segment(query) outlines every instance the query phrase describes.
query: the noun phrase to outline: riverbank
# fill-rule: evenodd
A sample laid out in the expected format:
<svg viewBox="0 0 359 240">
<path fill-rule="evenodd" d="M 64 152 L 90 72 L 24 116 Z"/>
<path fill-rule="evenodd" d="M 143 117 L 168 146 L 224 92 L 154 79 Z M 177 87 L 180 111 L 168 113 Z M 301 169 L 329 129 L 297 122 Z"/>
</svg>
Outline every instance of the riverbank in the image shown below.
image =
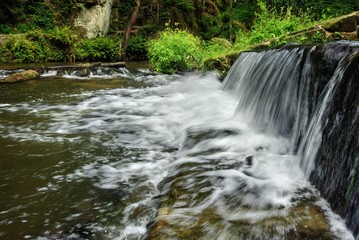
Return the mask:
<svg viewBox="0 0 359 240">
<path fill-rule="evenodd" d="M 278 37 L 267 40 L 261 43 L 249 46 L 245 49 L 239 50 L 234 50 L 224 54 L 215 57 L 209 58 L 204 61 L 204 69 L 218 71 L 223 78 L 236 60 L 241 52 L 246 51 L 252 51 L 263 50 L 283 46 L 289 44 L 311 44 L 313 45 L 343 40 L 352 41 L 359 41 L 359 11 L 346 15 L 332 19 L 323 22 L 302 30 L 294 32 Z"/>
<path fill-rule="evenodd" d="M 348 40 L 353 41 L 358 40 L 358 11 L 353 13 L 319 23 L 314 23 L 303 17 L 294 16 L 290 12 L 283 16 L 278 13 L 273 13 L 262 3 L 258 18 L 251 31 L 242 29 L 237 32 L 235 41 L 231 42 L 224 38 L 216 37 L 205 41 L 195 36 L 189 31 L 169 27 L 158 33 L 156 38 L 144 38 L 138 39 L 136 35 L 133 36 L 133 48 L 140 52 L 141 58 L 149 61 L 153 70 L 169 73 L 179 71 L 186 71 L 194 69 L 217 70 L 223 77 L 239 54 L 244 51 L 255 51 L 259 49 L 267 49 L 282 46 L 290 43 L 305 44 L 318 44 L 341 40 Z M 0 36 L 0 46 L 0 62 L 7 62 L 30 63 L 36 62 L 79 61 L 93 62 L 104 61 L 118 61 L 121 50 L 120 36 L 109 36 L 92 39 L 82 38 L 80 33 L 69 27 L 65 27 L 47 31 L 35 30 L 24 34 Z M 182 39 L 186 46 L 177 44 L 176 33 Z M 136 59 L 139 55 L 129 53 L 127 57 Z M 194 48 L 190 52 L 183 51 L 190 46 Z M 161 40 L 161 36 L 169 37 Z"/>
</svg>

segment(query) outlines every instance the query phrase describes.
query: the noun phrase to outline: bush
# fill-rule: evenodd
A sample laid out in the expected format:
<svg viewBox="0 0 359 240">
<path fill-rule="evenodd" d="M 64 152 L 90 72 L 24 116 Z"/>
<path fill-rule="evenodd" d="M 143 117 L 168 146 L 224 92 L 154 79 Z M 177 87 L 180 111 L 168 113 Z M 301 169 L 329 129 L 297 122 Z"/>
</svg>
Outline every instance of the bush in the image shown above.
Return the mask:
<svg viewBox="0 0 359 240">
<path fill-rule="evenodd" d="M 82 40 L 75 45 L 75 56 L 76 60 L 87 61 L 108 61 L 117 59 L 119 54 L 119 38 L 101 37 L 92 39 L 86 39 Z"/>
<path fill-rule="evenodd" d="M 18 37 L 13 36 L 9 37 L 5 43 L 4 47 L 1 51 L 6 54 L 11 60 L 12 61 L 18 63 L 28 63 L 41 61 L 38 53 L 42 50 L 41 49 L 40 47 L 37 43 L 27 39 L 24 35 L 16 36 Z"/>
<path fill-rule="evenodd" d="M 232 47 L 232 44 L 227 40 L 223 38 L 213 38 L 209 41 L 205 42 L 201 45 L 203 45 L 203 59 L 211 58 L 225 54 L 229 52 Z"/>
<path fill-rule="evenodd" d="M 250 32 L 246 32 L 242 30 L 238 31 L 236 35 L 236 41 L 235 45 L 236 49 L 246 49 L 248 46 L 260 43 L 265 41 L 271 39 L 308 27 L 312 22 L 310 21 L 308 16 L 302 14 L 298 17 L 291 13 L 290 7 L 285 10 L 278 11 L 274 9 L 268 9 L 267 5 L 262 1 L 258 1 L 258 5 L 261 11 L 256 14 L 255 24 L 254 23 Z"/>
<path fill-rule="evenodd" d="M 165 73 L 172 73 L 176 71 L 184 71 L 191 70 L 199 66 L 202 58 L 202 53 L 200 45 L 200 40 L 185 30 L 167 28 L 163 31 L 159 33 L 158 37 L 149 41 L 147 45 L 148 47 L 148 55 L 150 64 L 155 71 Z"/>
<path fill-rule="evenodd" d="M 128 60 L 135 59 L 146 59 L 147 52 L 146 47 L 146 39 L 143 35 L 139 34 L 138 35 L 132 36 L 129 40 L 129 42 L 127 50 L 127 55 L 130 59 Z"/>
</svg>

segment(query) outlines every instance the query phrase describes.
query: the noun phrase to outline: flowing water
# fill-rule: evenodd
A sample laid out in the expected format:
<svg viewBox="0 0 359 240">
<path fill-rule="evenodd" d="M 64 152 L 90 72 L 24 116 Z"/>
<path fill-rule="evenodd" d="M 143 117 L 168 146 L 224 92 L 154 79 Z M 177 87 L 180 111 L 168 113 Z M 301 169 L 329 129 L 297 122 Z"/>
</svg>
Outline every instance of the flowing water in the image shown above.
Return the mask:
<svg viewBox="0 0 359 240">
<path fill-rule="evenodd" d="M 120 69 L 111 73 L 96 72 L 85 78 L 68 75 L 60 78 L 55 76 L 55 72 L 45 72 L 43 79 L 7 85 L 0 85 L 0 239 L 140 239 L 144 237 L 156 239 L 260 239 L 265 235 L 269 239 L 292 239 L 287 235 L 301 236 L 300 223 L 306 228 L 313 229 L 301 222 L 304 218 L 309 223 L 319 223 L 319 233 L 310 232 L 307 239 L 354 239 L 341 218 L 332 212 L 328 204 L 308 182 L 299 157 L 296 153 L 293 137 L 303 126 L 293 118 L 302 107 L 292 107 L 287 101 L 299 101 L 291 98 L 294 90 L 289 86 L 278 89 L 282 103 L 278 109 L 268 109 L 265 104 L 257 105 L 249 99 L 256 99 L 256 92 L 248 88 L 229 86 L 234 84 L 226 81 L 225 90 L 215 74 L 190 73 L 185 75 L 154 75 L 145 70 L 135 71 Z M 233 89 L 244 90 L 254 98 L 245 97 L 239 100 L 240 93 L 233 93 Z M 294 59 L 302 54 L 298 49 L 285 58 Z M 248 55 L 242 55 L 250 61 L 255 61 Z M 269 127 L 263 129 L 262 119 Z M 183 233 L 183 229 L 190 229 L 195 226 L 193 230 Z M 265 99 L 263 91 L 258 98 Z M 311 205 L 302 205 L 303 199 Z M 287 69 L 291 73 L 295 74 L 294 69 Z M 166 221 L 165 230 L 161 221 Z M 9 74 L 3 70 L 0 75 Z M 295 216 L 287 219 L 288 214 Z"/>
</svg>

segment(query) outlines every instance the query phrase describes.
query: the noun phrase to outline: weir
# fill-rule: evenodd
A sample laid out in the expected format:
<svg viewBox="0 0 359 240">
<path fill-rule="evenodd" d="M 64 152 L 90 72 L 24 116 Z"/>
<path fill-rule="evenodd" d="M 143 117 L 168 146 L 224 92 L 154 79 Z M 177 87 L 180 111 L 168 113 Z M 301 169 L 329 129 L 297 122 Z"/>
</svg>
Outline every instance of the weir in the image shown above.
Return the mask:
<svg viewBox="0 0 359 240">
<path fill-rule="evenodd" d="M 252 126 L 274 135 L 286 136 L 291 139 L 291 152 L 299 157 L 300 166 L 306 176 L 320 191 L 324 197 L 328 199 L 333 209 L 345 218 L 348 225 L 359 239 L 359 204 L 358 200 L 359 188 L 358 170 L 359 148 L 359 127 L 359 78 L 359 43 L 341 42 L 311 47 L 304 47 L 288 46 L 284 48 L 261 52 L 254 52 L 242 53 L 232 67 L 224 81 L 224 89 L 236 97 L 239 101 L 236 113 L 239 117 L 244 118 Z"/>
<path fill-rule="evenodd" d="M 175 161 L 171 165 L 168 174 L 159 186 L 163 194 L 160 198 L 158 215 L 147 235 L 147 239 L 185 239 L 187 235 L 197 239 L 215 238 L 219 239 L 354 239 L 343 231 L 337 217 L 329 208 L 340 214 L 358 239 L 358 173 L 358 58 L 359 43 L 354 42 L 339 42 L 316 46 L 302 46 L 292 45 L 273 50 L 242 53 L 231 68 L 223 82 L 222 89 L 233 97 L 235 104 L 232 118 L 219 120 L 213 116 L 204 121 L 187 124 L 181 147 Z M 328 204 L 322 197 L 329 200 Z"/>
</svg>

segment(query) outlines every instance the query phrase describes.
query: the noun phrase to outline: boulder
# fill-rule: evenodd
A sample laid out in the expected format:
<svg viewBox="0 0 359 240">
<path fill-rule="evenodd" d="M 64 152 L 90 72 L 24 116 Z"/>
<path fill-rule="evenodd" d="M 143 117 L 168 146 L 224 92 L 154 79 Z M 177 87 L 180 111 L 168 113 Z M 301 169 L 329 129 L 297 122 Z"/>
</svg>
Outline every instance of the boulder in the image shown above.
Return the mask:
<svg viewBox="0 0 359 240">
<path fill-rule="evenodd" d="M 24 81 L 36 79 L 40 77 L 40 75 L 37 71 L 33 70 L 23 70 L 25 71 L 15 73 L 8 76 L 3 79 L 0 80 L 0 83 L 12 83 Z"/>
<path fill-rule="evenodd" d="M 99 5 L 101 2 L 100 0 L 79 0 L 78 2 L 82 3 L 86 5 L 91 6 Z"/>
<path fill-rule="evenodd" d="M 103 36 L 107 34 L 109 27 L 113 0 L 103 0 L 101 1 L 92 1 L 93 3 L 97 2 L 100 4 L 94 5 L 87 5 L 90 7 L 82 9 L 82 10 L 74 20 L 74 27 L 82 27 L 86 32 L 86 38 L 94 38 L 98 36 Z"/>
<path fill-rule="evenodd" d="M 337 18 L 332 19 L 326 22 L 322 25 L 324 29 L 330 32 L 351 32 L 356 31 L 357 23 L 357 17 L 359 14 L 359 12 L 354 12 L 354 13 L 347 15 L 342 16 Z"/>
</svg>

